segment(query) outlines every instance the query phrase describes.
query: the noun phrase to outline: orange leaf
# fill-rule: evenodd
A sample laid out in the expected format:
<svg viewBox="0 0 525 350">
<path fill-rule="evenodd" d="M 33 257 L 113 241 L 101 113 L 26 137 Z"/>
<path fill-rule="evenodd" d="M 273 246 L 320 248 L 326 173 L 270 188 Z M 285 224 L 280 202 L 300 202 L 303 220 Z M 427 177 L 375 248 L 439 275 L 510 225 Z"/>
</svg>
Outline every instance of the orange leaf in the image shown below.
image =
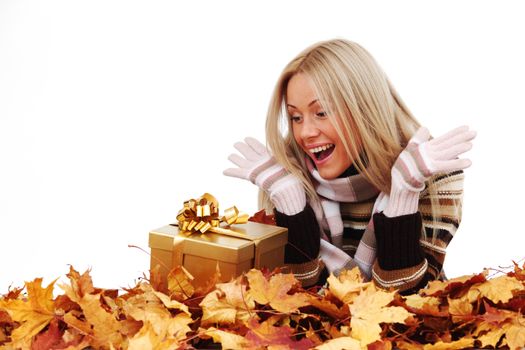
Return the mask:
<svg viewBox="0 0 525 350">
<path fill-rule="evenodd" d="M 273 324 L 278 320 L 279 316 L 272 316 L 267 320 L 259 324 L 255 318 L 250 319 L 247 325 L 250 330 L 247 332 L 245 338 L 249 341 L 250 345 L 256 348 L 281 345 L 289 348 L 290 349 L 298 350 L 302 349 L 306 350 L 311 348 L 313 344 L 309 339 L 305 338 L 298 341 L 291 339 L 294 333 L 293 329 L 287 326 L 281 326 L 277 327 Z"/>
<path fill-rule="evenodd" d="M 55 281 L 51 282 L 46 288 L 41 288 L 42 278 L 37 278 L 32 282 L 26 282 L 27 296 L 27 300 L 15 299 L 0 300 L 0 308 L 4 308 L 8 312 L 12 319 L 21 324 L 12 332 L 11 336 L 15 347 L 27 347 L 30 342 L 32 337 L 39 333 L 42 329 L 46 327 L 55 316 L 55 310 L 53 298 L 53 290 Z"/>
</svg>

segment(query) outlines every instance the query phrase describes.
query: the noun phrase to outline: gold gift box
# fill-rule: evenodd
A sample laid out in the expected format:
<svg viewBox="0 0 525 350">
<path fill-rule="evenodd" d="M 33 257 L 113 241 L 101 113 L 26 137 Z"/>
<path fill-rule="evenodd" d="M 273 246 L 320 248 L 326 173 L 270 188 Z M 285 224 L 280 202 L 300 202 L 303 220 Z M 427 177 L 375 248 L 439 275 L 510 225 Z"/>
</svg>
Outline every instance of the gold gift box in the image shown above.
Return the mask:
<svg viewBox="0 0 525 350">
<path fill-rule="evenodd" d="M 149 246 L 151 250 L 151 268 L 160 265 L 160 273 L 165 284 L 169 270 L 180 264 L 194 276 L 193 285 L 197 287 L 204 284 L 215 273 L 218 262 L 221 275 L 221 281 L 226 282 L 252 268 L 265 268 L 273 269 L 284 265 L 284 249 L 287 242 L 287 228 L 257 223 L 250 221 L 244 224 L 233 224 L 229 228 L 239 234 L 240 237 L 233 237 L 221 234 L 205 232 L 205 234 L 195 233 L 189 235 L 179 232 L 178 226 L 168 225 L 151 231 L 149 235 Z"/>
</svg>

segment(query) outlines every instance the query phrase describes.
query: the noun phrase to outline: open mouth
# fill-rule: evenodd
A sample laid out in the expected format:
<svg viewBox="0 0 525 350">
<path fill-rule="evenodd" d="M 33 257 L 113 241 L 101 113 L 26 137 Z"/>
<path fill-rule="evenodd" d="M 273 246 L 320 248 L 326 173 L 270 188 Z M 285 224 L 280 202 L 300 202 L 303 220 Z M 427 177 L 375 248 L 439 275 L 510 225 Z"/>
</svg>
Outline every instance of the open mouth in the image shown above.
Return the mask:
<svg viewBox="0 0 525 350">
<path fill-rule="evenodd" d="M 321 146 L 310 149 L 309 151 L 314 157 L 317 162 L 321 161 L 325 159 L 331 155 L 334 150 L 335 145 L 333 144 L 328 144 Z"/>
</svg>

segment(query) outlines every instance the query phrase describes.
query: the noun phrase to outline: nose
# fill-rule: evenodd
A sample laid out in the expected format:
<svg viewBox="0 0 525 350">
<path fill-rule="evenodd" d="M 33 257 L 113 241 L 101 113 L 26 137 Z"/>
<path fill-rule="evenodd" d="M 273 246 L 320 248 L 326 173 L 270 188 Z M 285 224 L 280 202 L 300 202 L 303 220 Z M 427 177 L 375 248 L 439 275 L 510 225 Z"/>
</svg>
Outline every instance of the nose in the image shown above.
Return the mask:
<svg viewBox="0 0 525 350">
<path fill-rule="evenodd" d="M 305 117 L 301 126 L 300 134 L 302 139 L 305 140 L 311 139 L 316 137 L 320 134 L 320 130 L 314 119 L 315 118 Z"/>
</svg>

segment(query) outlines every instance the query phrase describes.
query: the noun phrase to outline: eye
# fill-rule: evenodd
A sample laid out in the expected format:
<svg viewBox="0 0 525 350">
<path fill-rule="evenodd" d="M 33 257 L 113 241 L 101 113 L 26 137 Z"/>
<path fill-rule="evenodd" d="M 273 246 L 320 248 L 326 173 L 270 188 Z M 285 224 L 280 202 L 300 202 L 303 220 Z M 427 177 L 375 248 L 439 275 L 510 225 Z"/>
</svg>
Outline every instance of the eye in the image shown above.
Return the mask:
<svg viewBox="0 0 525 350">
<path fill-rule="evenodd" d="M 298 123 L 302 121 L 302 116 L 292 115 L 291 114 L 290 119 L 292 122 L 293 123 Z"/>
<path fill-rule="evenodd" d="M 317 112 L 316 115 L 319 118 L 323 118 L 327 117 L 327 113 L 323 111 L 319 111 L 321 112 Z"/>
</svg>

